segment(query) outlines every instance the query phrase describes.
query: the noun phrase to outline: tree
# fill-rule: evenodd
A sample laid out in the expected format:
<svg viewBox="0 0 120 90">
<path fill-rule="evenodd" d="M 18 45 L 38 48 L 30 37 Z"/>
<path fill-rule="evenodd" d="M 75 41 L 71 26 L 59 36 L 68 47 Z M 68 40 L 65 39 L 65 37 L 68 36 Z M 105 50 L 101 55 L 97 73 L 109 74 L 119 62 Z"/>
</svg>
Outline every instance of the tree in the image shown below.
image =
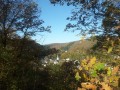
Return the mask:
<svg viewBox="0 0 120 90">
<path fill-rule="evenodd" d="M 108 52 L 111 51 L 112 51 L 112 54 L 119 55 L 120 51 L 119 52 L 120 46 L 119 48 L 120 44 L 119 45 L 120 41 L 120 26 L 119 28 L 120 24 L 120 3 L 115 4 L 117 5 L 110 4 L 112 5 L 108 6 L 104 15 L 104 19 L 102 21 L 103 32 L 101 36 L 97 37 L 98 42 L 97 45 L 96 50 L 100 50 L 100 52 L 102 48 L 103 50 Z"/>
<path fill-rule="evenodd" d="M 75 6 L 75 9 L 73 9 L 72 14 L 72 16 L 67 18 L 67 20 L 74 21 L 69 23 L 66 26 L 65 30 L 71 30 L 73 31 L 78 30 L 81 32 L 79 33 L 83 35 L 94 34 L 102 34 L 107 31 L 105 27 L 101 24 L 106 21 L 105 18 L 108 17 L 106 13 L 107 13 L 111 10 L 109 10 L 111 6 L 115 8 L 116 8 L 116 11 L 119 7 L 118 8 L 119 4 L 119 1 L 117 0 L 112 1 L 114 0 L 49 0 L 54 4 L 58 4 L 62 5 L 67 4 L 68 6 L 71 5 Z M 113 13 L 115 12 L 113 11 L 112 11 Z M 109 21 L 108 23 L 110 24 Z M 113 25 L 113 22 L 112 23 Z"/>
<path fill-rule="evenodd" d="M 40 19 L 39 20 L 39 16 L 41 12 L 41 11 L 38 10 L 37 5 L 33 0 L 0 0 L 1 4 L 0 2 L 0 30 L 1 42 L 4 47 L 8 46 L 7 45 L 7 42 L 10 35 L 10 34 L 15 33 L 24 38 L 27 38 L 25 37 L 35 35 L 36 32 L 50 31 L 50 27 L 49 26 L 45 28 L 42 24 L 44 23 L 44 21 Z"/>
<path fill-rule="evenodd" d="M 116 7 L 112 5 L 108 7 L 105 13 L 105 18 L 103 20 L 102 24 L 105 30 L 104 29 L 104 34 L 107 35 L 112 36 L 116 36 L 120 37 L 120 30 L 119 25 L 120 27 L 120 18 L 119 20 L 120 16 L 120 6 L 116 6 Z"/>
</svg>

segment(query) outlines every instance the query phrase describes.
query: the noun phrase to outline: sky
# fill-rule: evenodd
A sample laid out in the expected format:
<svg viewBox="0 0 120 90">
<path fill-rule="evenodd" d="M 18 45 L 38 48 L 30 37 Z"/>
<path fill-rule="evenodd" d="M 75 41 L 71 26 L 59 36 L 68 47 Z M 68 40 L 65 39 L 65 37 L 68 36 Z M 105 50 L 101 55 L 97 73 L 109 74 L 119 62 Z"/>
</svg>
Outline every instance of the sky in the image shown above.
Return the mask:
<svg viewBox="0 0 120 90">
<path fill-rule="evenodd" d="M 51 33 L 45 32 L 38 34 L 32 39 L 36 40 L 39 43 L 45 45 L 45 44 L 58 43 L 62 43 L 74 41 L 81 39 L 79 38 L 81 37 L 77 36 L 78 32 L 65 32 L 64 30 L 67 23 L 69 23 L 69 21 L 65 19 L 69 16 L 71 16 L 71 12 L 72 8 L 75 8 L 71 6 L 65 6 L 55 5 L 55 6 L 50 3 L 49 0 L 36 0 L 37 4 L 39 5 L 38 8 L 41 9 L 42 12 L 41 13 L 40 17 L 43 21 L 44 19 L 45 24 L 44 22 L 44 26 L 51 26 L 51 31 L 52 31 Z"/>
</svg>

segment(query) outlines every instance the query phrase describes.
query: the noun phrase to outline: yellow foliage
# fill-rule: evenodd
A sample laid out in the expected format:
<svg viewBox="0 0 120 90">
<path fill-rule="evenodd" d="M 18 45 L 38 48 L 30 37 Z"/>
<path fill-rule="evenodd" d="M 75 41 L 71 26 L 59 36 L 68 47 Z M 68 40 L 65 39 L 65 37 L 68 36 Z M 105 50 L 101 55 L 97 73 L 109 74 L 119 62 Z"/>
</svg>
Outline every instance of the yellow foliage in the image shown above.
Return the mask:
<svg viewBox="0 0 120 90">
<path fill-rule="evenodd" d="M 89 89 L 96 90 L 97 85 L 96 87 L 93 83 L 102 85 L 102 88 L 99 90 L 104 90 L 102 89 L 109 90 L 113 90 L 108 84 L 112 85 L 116 87 L 117 87 L 118 83 L 118 80 L 120 77 L 118 73 L 119 73 L 119 66 L 116 66 L 112 68 L 114 69 L 110 68 L 113 66 L 105 66 L 105 63 L 102 63 L 99 61 L 96 62 L 96 57 L 92 57 L 94 58 L 89 59 L 91 58 L 84 59 L 86 60 L 81 60 L 81 64 L 79 70 L 83 70 L 84 71 L 83 74 L 82 73 L 84 79 L 88 81 L 90 81 L 86 84 L 87 83 L 82 83 L 82 88 L 77 89 L 80 90 Z M 93 75 L 94 77 L 89 76 L 89 75 Z M 111 50 L 113 49 L 109 50 L 109 52 L 113 51 Z M 77 77 L 80 75 L 76 75 Z M 100 81 L 103 80 L 103 82 Z"/>
<path fill-rule="evenodd" d="M 94 57 L 91 59 L 90 60 L 88 64 L 89 67 L 91 67 L 95 64 L 96 60 L 96 57 Z"/>
<path fill-rule="evenodd" d="M 104 82 L 99 83 L 103 86 L 102 87 L 100 90 L 113 90 L 109 85 Z"/>
<path fill-rule="evenodd" d="M 89 89 L 96 90 L 97 87 L 95 87 L 97 86 L 88 82 L 84 83 L 81 83 L 81 86 L 86 89 L 88 90 Z"/>
<path fill-rule="evenodd" d="M 109 47 L 108 50 L 107 54 L 108 53 L 111 53 L 113 49 L 113 47 Z"/>
</svg>

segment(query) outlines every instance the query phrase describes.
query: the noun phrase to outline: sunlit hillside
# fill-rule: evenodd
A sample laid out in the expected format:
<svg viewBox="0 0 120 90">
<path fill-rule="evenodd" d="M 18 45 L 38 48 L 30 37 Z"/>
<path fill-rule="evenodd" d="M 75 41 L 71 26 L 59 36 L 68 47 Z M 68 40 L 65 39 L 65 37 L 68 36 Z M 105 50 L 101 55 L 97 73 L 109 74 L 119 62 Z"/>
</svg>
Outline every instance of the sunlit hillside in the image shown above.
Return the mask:
<svg viewBox="0 0 120 90">
<path fill-rule="evenodd" d="M 78 41 L 75 41 L 67 43 L 56 43 L 47 45 L 48 47 L 53 48 L 54 48 L 66 51 L 67 50 L 68 51 L 72 51 L 83 50 L 87 50 L 91 48 L 95 45 L 97 41 L 95 40 L 82 40 Z"/>
</svg>

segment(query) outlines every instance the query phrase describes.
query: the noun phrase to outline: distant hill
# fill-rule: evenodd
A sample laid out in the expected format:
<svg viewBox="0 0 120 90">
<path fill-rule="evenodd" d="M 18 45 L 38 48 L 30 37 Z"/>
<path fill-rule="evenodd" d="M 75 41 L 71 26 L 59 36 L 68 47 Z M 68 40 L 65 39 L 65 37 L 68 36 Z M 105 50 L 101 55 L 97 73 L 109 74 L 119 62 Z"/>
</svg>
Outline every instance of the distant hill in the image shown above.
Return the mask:
<svg viewBox="0 0 120 90">
<path fill-rule="evenodd" d="M 92 48 L 94 44 L 95 45 L 97 41 L 96 40 L 92 41 L 94 40 L 82 40 L 78 41 L 75 41 L 67 43 L 55 43 L 47 45 L 49 48 L 54 48 L 64 50 L 70 51 L 74 50 L 78 50 L 79 48 L 79 50 L 83 49 L 86 50 L 91 48 L 91 46 Z"/>
<path fill-rule="evenodd" d="M 69 43 L 54 43 L 46 45 L 47 47 L 52 48 L 61 49 L 62 47 L 66 47 Z"/>
</svg>

